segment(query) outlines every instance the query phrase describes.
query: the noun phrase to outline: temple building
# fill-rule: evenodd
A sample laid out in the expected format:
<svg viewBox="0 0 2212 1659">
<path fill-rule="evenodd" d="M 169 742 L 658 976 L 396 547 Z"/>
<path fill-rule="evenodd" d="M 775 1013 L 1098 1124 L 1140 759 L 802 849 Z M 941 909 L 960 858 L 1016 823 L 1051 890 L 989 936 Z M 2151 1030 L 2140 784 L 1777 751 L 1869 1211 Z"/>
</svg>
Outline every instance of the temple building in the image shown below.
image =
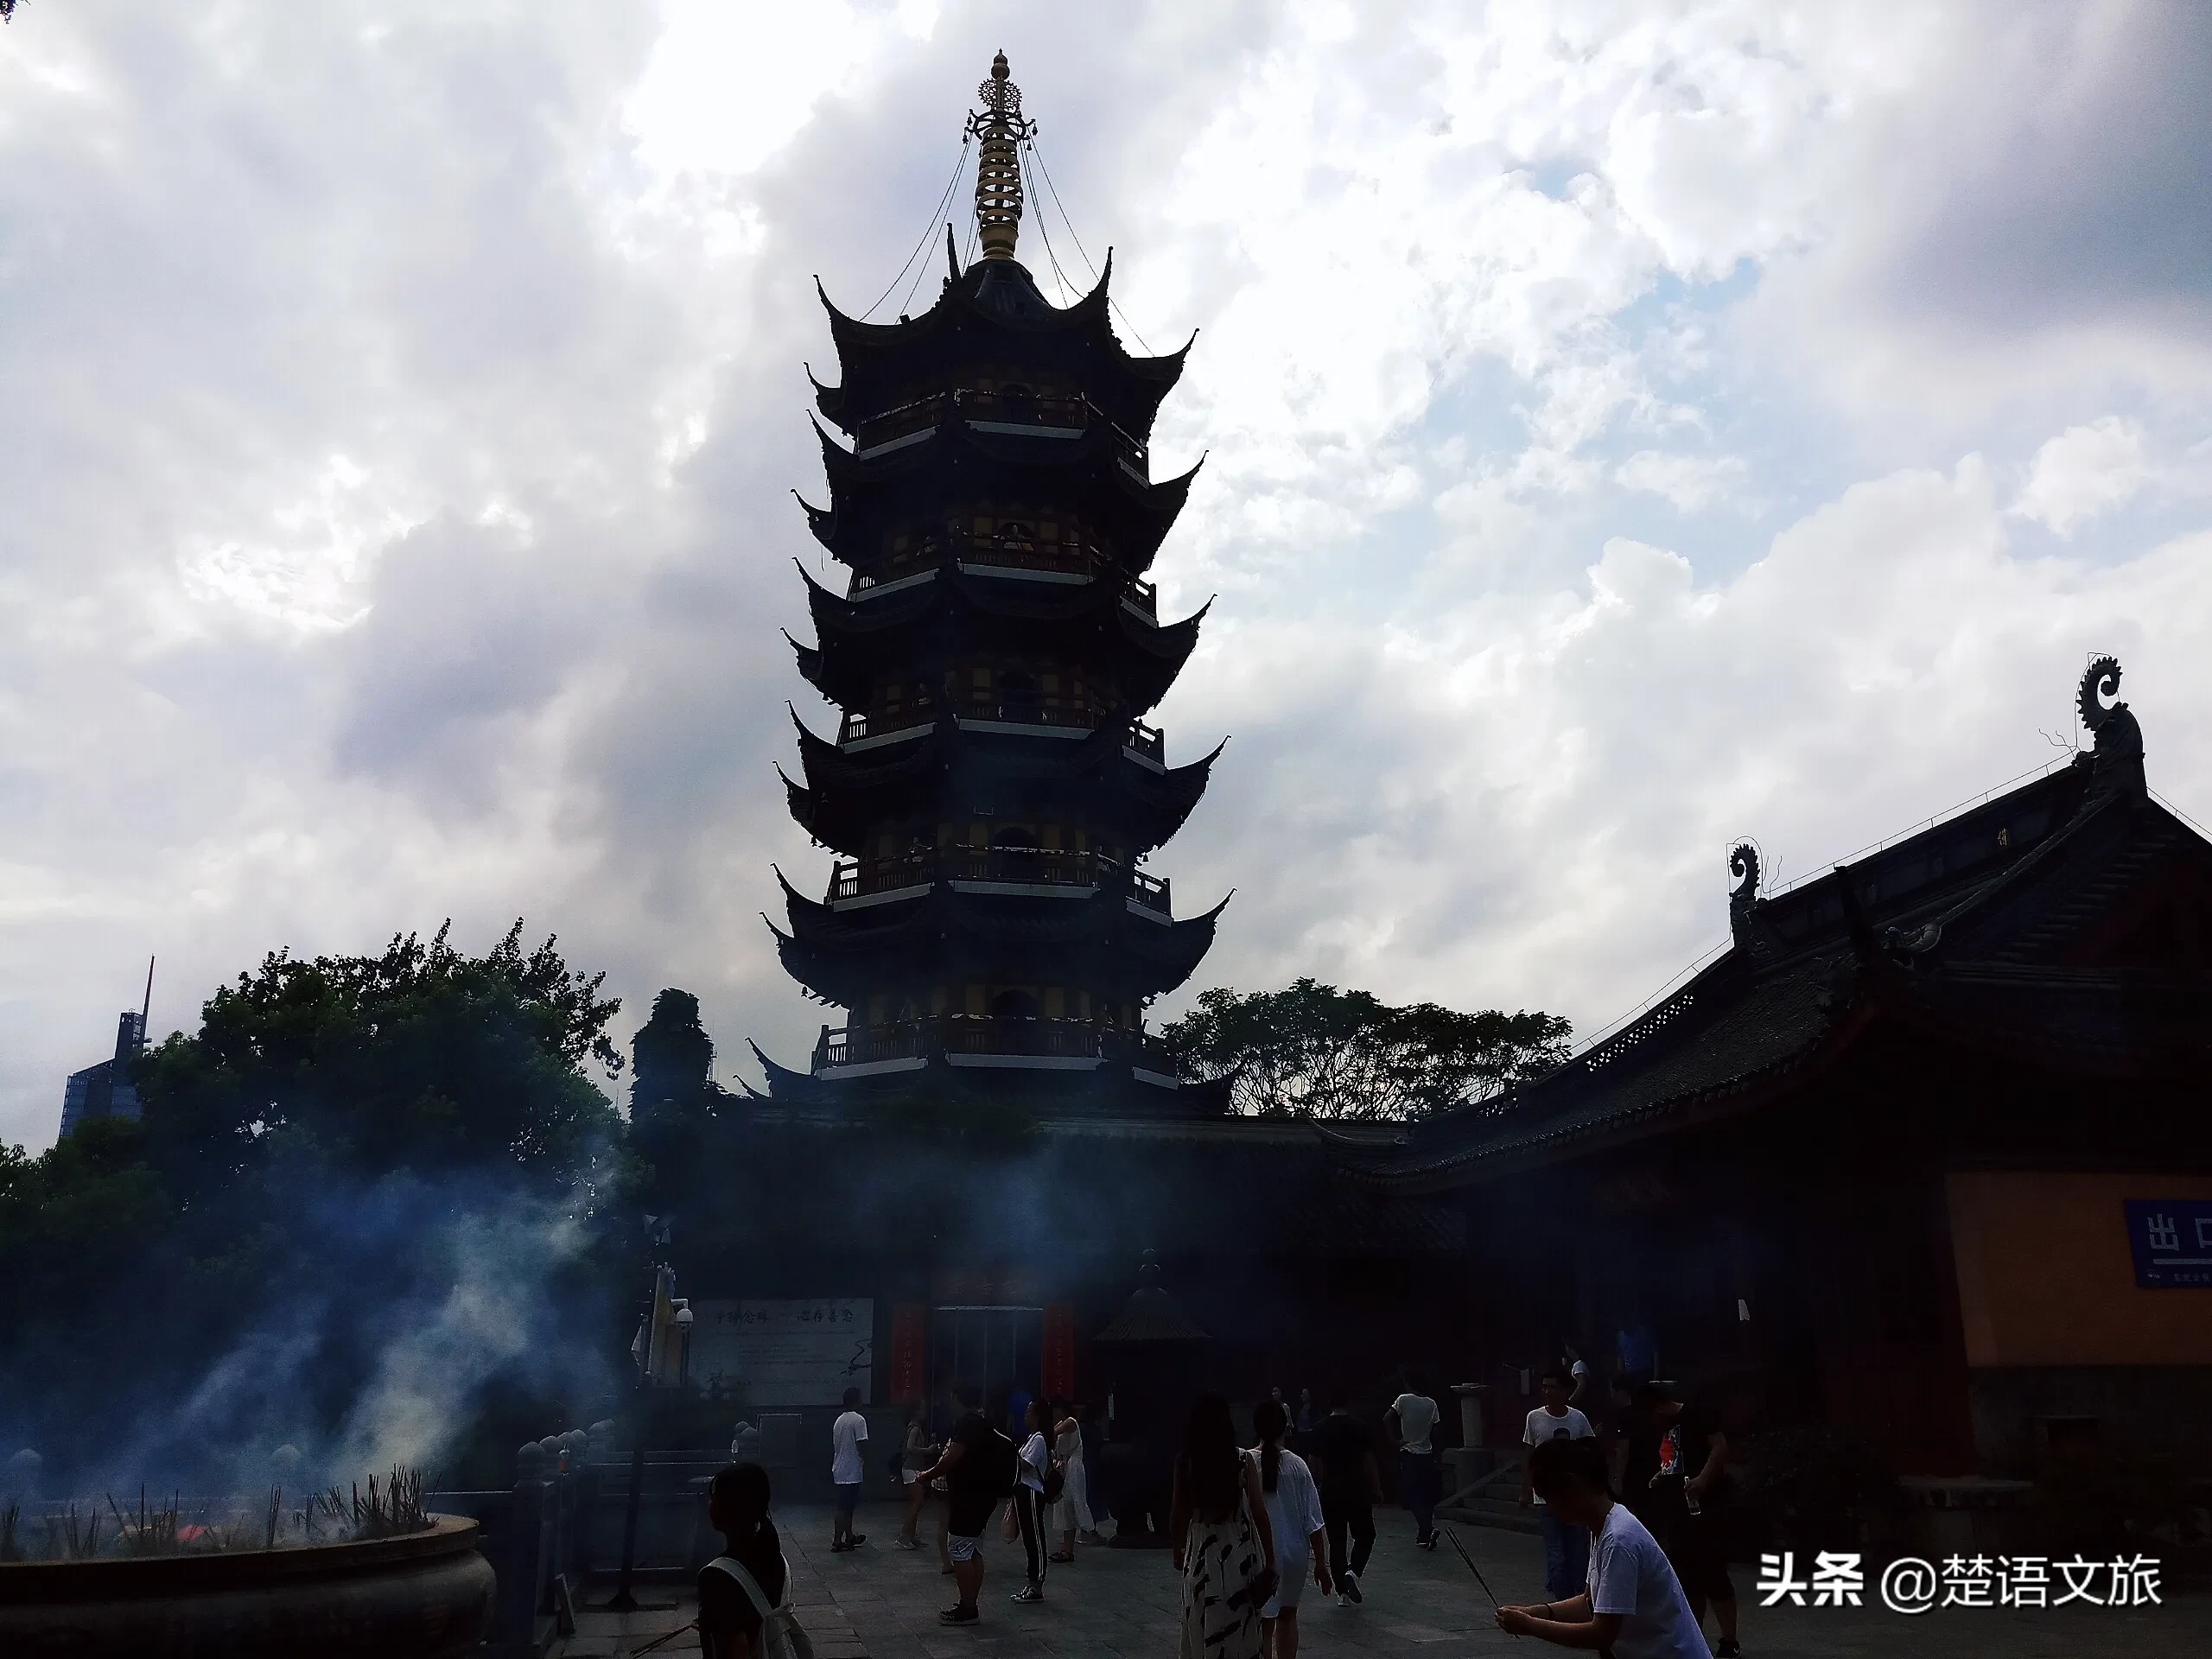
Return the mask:
<svg viewBox="0 0 2212 1659">
<path fill-rule="evenodd" d="M 1529 1372 L 1570 1343 L 1603 1357 L 1623 1332 L 1651 1368 L 1707 1396 L 1739 1428 L 1817 1426 L 1853 1434 L 1907 1476 L 2020 1477 L 2082 1452 L 2212 1467 L 2212 841 L 2148 790 L 2140 727 L 2117 692 L 2120 665 L 2101 658 L 2080 683 L 2078 709 L 2094 744 L 2068 764 L 1779 893 L 1762 894 L 1755 848 L 1735 849 L 1731 948 L 1647 1013 L 1529 1087 L 1412 1128 L 1395 1146 L 1341 1145 L 1344 1171 L 1370 1192 L 1458 1204 L 1466 1219 L 1473 1290 L 1468 1356 L 1491 1391 L 1493 1433 L 1518 1421 Z"/>
<path fill-rule="evenodd" d="M 1169 881 L 1147 865 L 1198 803 L 1215 754 L 1175 766 L 1152 716 L 1195 645 L 1201 615 L 1162 622 L 1148 572 L 1197 474 L 1154 480 L 1148 443 L 1157 410 L 1180 375 L 1185 356 L 1133 357 L 1116 337 L 1108 314 L 1111 259 L 1094 290 L 1065 309 L 1049 304 L 1015 255 L 1023 207 L 1017 149 L 1029 129 L 1002 55 L 982 88 L 977 215 L 982 257 L 962 270 L 948 235 L 949 275 L 927 312 L 887 325 L 854 320 L 823 299 L 841 366 L 837 385 L 816 385 L 817 406 L 851 447 L 819 429 L 830 505 L 805 509 L 813 535 L 849 574 L 843 594 L 804 577 L 816 644 L 794 644 L 800 672 L 842 715 L 834 739 L 798 727 L 801 781 L 787 781 L 791 814 L 836 860 L 819 899 L 783 882 L 788 927 L 776 940 L 789 973 L 842 1019 L 823 1031 L 804 1071 L 762 1061 L 777 1101 L 941 1103 L 969 1095 L 1138 1112 L 1185 1110 L 1173 1063 L 1144 1027 L 1147 1006 L 1187 980 L 1211 944 L 1221 906 L 1178 920 Z"/>
</svg>

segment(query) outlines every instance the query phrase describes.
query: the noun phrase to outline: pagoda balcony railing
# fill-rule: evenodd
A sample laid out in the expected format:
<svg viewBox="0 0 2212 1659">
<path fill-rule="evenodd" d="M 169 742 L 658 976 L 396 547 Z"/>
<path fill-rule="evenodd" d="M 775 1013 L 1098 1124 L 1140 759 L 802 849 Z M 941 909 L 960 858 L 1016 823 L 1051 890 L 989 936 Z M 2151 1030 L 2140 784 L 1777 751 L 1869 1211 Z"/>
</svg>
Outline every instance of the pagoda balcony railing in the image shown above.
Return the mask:
<svg viewBox="0 0 2212 1659">
<path fill-rule="evenodd" d="M 923 697 L 909 702 L 874 709 L 848 712 L 842 718 L 837 741 L 846 746 L 874 737 L 928 727 L 936 720 L 936 706 L 929 698 Z"/>
<path fill-rule="evenodd" d="M 961 719 L 1007 724 L 1063 728 L 1076 731 L 1094 731 L 1115 720 L 1112 709 L 1042 695 L 1009 695 L 988 690 L 970 687 L 950 701 L 954 713 Z"/>
<path fill-rule="evenodd" d="M 911 853 L 836 863 L 833 869 L 826 901 L 831 904 L 950 880 L 1055 887 L 1094 890 L 1117 879 L 1122 866 L 1090 851 L 954 846 L 918 849 Z M 1164 918 L 1172 914 L 1172 882 L 1139 869 L 1132 873 L 1129 899 L 1135 904 Z"/>
<path fill-rule="evenodd" d="M 1141 1068 L 1170 1077 L 1176 1073 L 1171 1052 L 1157 1036 L 1077 1020 L 1007 1016 L 947 1015 L 922 1017 L 879 1025 L 823 1030 L 811 1060 L 816 1074 L 846 1066 L 926 1058 L 935 1053 L 1128 1061 Z"/>
<path fill-rule="evenodd" d="M 1074 542 L 1049 542 L 1022 536 L 988 536 L 941 529 L 892 554 L 880 566 L 854 574 L 849 587 L 849 597 L 859 598 L 878 588 L 942 567 L 948 560 L 987 567 L 1037 570 L 1095 579 L 1125 580 L 1120 565 L 1095 545 Z M 1141 613 L 1157 618 L 1157 584 L 1129 579 L 1126 598 Z"/>
<path fill-rule="evenodd" d="M 1148 446 L 1119 426 L 1087 398 L 1002 391 L 987 392 L 958 388 L 949 392 L 931 394 L 887 411 L 861 424 L 854 435 L 856 452 L 864 454 L 914 434 L 933 429 L 950 416 L 1000 426 L 1030 428 L 1053 435 L 1083 432 L 1097 424 L 1114 432 L 1125 454 L 1141 467 L 1148 462 Z"/>
<path fill-rule="evenodd" d="M 1091 732 L 1115 721 L 1112 710 L 1044 696 L 1009 696 L 969 687 L 966 695 L 949 700 L 957 718 L 1001 724 L 1060 728 L 1073 732 Z M 928 697 L 918 697 L 912 701 L 874 709 L 848 712 L 841 720 L 837 741 L 843 747 L 896 733 L 921 729 L 935 723 L 938 704 Z M 1160 766 L 1165 766 L 1164 735 L 1159 728 L 1132 721 L 1126 746 Z"/>
</svg>

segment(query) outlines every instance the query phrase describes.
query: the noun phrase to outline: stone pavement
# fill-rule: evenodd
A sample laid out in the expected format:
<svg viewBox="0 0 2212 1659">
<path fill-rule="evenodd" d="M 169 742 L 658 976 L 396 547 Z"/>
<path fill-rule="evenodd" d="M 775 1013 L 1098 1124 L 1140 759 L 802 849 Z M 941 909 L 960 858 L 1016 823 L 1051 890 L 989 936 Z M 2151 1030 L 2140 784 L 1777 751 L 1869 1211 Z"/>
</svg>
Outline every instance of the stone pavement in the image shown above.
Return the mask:
<svg viewBox="0 0 2212 1659">
<path fill-rule="evenodd" d="M 1033 1655 L 1103 1659 L 1173 1659 L 1178 1646 L 1178 1586 L 1166 1552 L 1079 1547 L 1077 1561 L 1052 1567 L 1043 1605 L 1015 1605 L 1007 1599 L 1020 1585 L 1021 1550 L 991 1534 L 980 1625 L 948 1629 L 936 1617 L 953 1596 L 931 1548 L 912 1554 L 891 1548 L 897 1516 L 884 1504 L 863 1507 L 860 1523 L 869 1541 L 855 1554 L 830 1554 L 827 1509 L 779 1510 L 799 1614 L 821 1659 L 1010 1659 Z M 2212 1595 L 2170 1595 L 2164 1605 L 2142 1610 L 1946 1610 L 1914 1618 L 1872 1609 L 1758 1608 L 1749 1567 L 1736 1570 L 1747 1659 L 2134 1659 L 2212 1650 Z M 1309 1586 L 1301 1616 L 1301 1658 L 1563 1653 L 1497 1631 L 1481 1590 L 1447 1545 L 1432 1555 L 1412 1548 L 1410 1522 L 1396 1510 L 1383 1510 L 1363 1607 L 1341 1610 Z M 625 1659 L 645 1643 L 689 1622 L 696 1610 L 690 1592 L 658 1586 L 639 1598 L 656 1608 L 627 1618 L 583 1611 L 576 1636 L 554 1649 L 560 1659 Z M 1497 1592 L 1506 1600 L 1541 1600 L 1541 1549 L 1535 1536 L 1463 1526 L 1457 1533 Z M 688 1630 L 655 1652 L 696 1655 L 696 1636 Z"/>
</svg>

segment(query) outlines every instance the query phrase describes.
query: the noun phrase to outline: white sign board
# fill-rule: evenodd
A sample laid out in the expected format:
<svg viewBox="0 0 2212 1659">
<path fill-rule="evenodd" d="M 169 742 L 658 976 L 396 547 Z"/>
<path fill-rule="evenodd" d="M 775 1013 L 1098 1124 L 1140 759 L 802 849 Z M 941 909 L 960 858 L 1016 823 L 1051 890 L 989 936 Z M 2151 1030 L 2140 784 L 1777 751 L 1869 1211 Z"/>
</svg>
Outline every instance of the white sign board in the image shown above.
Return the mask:
<svg viewBox="0 0 2212 1659">
<path fill-rule="evenodd" d="M 864 1402 L 870 1398 L 874 1324 L 872 1298 L 809 1300 L 696 1300 L 689 1375 L 695 1384 L 708 1383 L 718 1371 L 725 1384 L 739 1390 L 745 1407 L 788 1408 L 836 1405 L 847 1388 L 858 1388 Z"/>
</svg>

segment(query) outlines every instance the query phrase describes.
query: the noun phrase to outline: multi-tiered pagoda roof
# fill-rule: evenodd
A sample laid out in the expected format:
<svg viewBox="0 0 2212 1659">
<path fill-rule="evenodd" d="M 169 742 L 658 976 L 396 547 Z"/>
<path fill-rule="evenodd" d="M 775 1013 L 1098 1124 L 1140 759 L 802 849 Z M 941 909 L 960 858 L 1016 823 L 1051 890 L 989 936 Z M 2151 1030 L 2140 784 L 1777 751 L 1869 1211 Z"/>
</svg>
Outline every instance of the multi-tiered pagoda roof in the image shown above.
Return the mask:
<svg viewBox="0 0 2212 1659">
<path fill-rule="evenodd" d="M 1143 1027 L 1147 1003 L 1186 982 L 1211 944 L 1221 906 L 1179 921 L 1168 882 L 1145 866 L 1196 807 L 1217 753 L 1172 767 L 1151 716 L 1194 649 L 1204 613 L 1162 623 L 1148 572 L 1198 472 L 1154 481 L 1148 447 L 1158 406 L 1179 377 L 1185 355 L 1132 356 L 1110 326 L 1109 270 L 1073 305 L 1054 307 L 1014 256 L 1020 210 L 1014 149 L 1028 131 L 1001 60 L 973 128 L 984 144 L 977 199 L 983 257 L 950 270 L 928 311 L 886 324 L 845 316 L 823 296 L 841 368 L 837 385 L 815 383 L 829 504 L 801 503 L 814 536 L 849 573 L 842 594 L 803 572 L 815 641 L 792 641 L 800 673 L 842 715 L 833 737 L 798 726 L 798 777 L 785 779 L 793 816 L 822 847 L 842 855 L 819 899 L 785 880 L 781 960 L 810 995 L 845 1011 L 842 1028 L 825 1027 L 808 1071 L 767 1065 L 772 1095 L 815 1105 L 1000 1090 L 1147 1111 L 1207 1109 Z"/>
</svg>

